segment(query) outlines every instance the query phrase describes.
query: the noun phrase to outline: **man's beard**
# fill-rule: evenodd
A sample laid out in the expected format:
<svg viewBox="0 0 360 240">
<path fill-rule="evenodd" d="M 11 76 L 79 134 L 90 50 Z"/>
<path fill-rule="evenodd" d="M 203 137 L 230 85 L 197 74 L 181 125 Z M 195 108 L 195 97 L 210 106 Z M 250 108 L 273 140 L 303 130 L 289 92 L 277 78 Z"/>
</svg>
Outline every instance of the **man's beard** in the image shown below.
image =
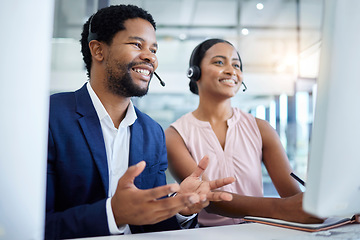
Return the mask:
<svg viewBox="0 0 360 240">
<path fill-rule="evenodd" d="M 133 66 L 137 65 L 137 63 L 122 64 L 115 62 L 115 68 L 111 67 L 112 66 L 107 65 L 107 88 L 114 94 L 125 97 L 141 97 L 147 94 L 150 82 L 149 83 L 146 88 L 141 88 L 134 83 L 132 78 L 130 75 L 130 71 Z"/>
</svg>

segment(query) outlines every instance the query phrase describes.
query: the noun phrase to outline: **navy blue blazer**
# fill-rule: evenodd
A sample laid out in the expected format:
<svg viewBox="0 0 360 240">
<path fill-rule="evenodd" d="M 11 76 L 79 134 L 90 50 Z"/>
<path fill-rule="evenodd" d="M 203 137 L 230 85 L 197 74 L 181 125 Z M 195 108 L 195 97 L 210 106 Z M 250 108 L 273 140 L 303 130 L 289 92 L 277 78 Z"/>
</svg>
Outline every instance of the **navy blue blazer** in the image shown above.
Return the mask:
<svg viewBox="0 0 360 240">
<path fill-rule="evenodd" d="M 50 99 L 47 180 L 46 207 L 46 216 L 45 239 L 51 239 L 87 237 L 109 235 L 105 204 L 109 186 L 108 168 L 104 142 L 100 123 L 85 84 L 82 88 L 74 92 L 60 93 L 52 95 Z M 161 126 L 136 108 L 137 119 L 131 127 L 129 166 L 136 164 L 142 160 L 146 160 L 146 169 L 133 181 L 139 189 L 148 189 L 166 184 L 167 155 L 164 134 Z M 175 217 L 173 217 L 157 224 L 142 226 L 130 226 L 132 233 L 181 229 Z"/>
</svg>

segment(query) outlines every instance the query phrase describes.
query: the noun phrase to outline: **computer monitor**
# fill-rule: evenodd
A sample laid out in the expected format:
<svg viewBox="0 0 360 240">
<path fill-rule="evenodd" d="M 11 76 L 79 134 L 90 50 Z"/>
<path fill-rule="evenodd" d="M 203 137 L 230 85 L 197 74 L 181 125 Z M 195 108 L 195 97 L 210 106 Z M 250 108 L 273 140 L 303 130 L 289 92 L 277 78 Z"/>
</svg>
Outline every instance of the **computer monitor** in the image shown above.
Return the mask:
<svg viewBox="0 0 360 240">
<path fill-rule="evenodd" d="M 2 1 L 0 9 L 0 28 L 3 35 L 2 40 L 3 47 L 0 62 L 0 108 L 1 112 L 0 123 L 0 240 L 20 239 L 25 240 L 44 240 L 45 210 L 46 178 L 48 123 L 49 82 L 51 61 L 51 41 L 53 22 L 54 1 L 48 0 L 40 1 L 21 1 Z"/>
<path fill-rule="evenodd" d="M 348 216 L 360 213 L 360 90 L 360 16 L 359 12 L 360 6 L 360 0 L 326 0 L 325 5 L 319 75 L 313 127 L 310 145 L 307 179 L 303 202 L 304 210 L 319 217 L 342 216 Z"/>
</svg>

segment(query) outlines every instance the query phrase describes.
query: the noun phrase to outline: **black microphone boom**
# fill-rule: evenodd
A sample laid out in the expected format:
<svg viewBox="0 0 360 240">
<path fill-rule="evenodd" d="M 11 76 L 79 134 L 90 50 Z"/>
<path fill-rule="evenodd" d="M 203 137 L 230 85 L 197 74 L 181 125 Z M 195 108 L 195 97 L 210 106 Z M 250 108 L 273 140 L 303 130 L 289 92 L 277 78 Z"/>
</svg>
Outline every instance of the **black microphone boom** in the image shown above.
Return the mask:
<svg viewBox="0 0 360 240">
<path fill-rule="evenodd" d="M 165 82 L 163 82 L 159 76 L 155 71 L 154 74 L 158 79 L 160 83 L 163 87 L 165 86 Z"/>
<path fill-rule="evenodd" d="M 243 91 L 244 93 L 247 89 L 247 87 L 243 81 L 242 84 L 244 87 Z"/>
</svg>

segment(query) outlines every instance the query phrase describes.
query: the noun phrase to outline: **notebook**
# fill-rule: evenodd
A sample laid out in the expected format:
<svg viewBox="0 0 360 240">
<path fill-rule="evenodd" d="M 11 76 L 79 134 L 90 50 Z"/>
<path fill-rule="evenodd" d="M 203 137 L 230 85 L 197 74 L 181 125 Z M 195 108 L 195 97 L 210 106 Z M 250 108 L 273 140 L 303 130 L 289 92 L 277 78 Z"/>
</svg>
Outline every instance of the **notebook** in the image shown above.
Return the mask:
<svg viewBox="0 0 360 240">
<path fill-rule="evenodd" d="M 243 219 L 247 222 L 251 222 L 263 224 L 266 224 L 274 226 L 287 228 L 292 229 L 305 231 L 310 232 L 314 232 L 327 230 L 348 224 L 354 223 L 358 223 L 355 216 L 349 218 L 331 217 L 326 219 L 323 223 L 317 224 L 307 224 L 292 222 L 276 219 L 269 218 L 255 217 L 247 216 Z"/>
</svg>

